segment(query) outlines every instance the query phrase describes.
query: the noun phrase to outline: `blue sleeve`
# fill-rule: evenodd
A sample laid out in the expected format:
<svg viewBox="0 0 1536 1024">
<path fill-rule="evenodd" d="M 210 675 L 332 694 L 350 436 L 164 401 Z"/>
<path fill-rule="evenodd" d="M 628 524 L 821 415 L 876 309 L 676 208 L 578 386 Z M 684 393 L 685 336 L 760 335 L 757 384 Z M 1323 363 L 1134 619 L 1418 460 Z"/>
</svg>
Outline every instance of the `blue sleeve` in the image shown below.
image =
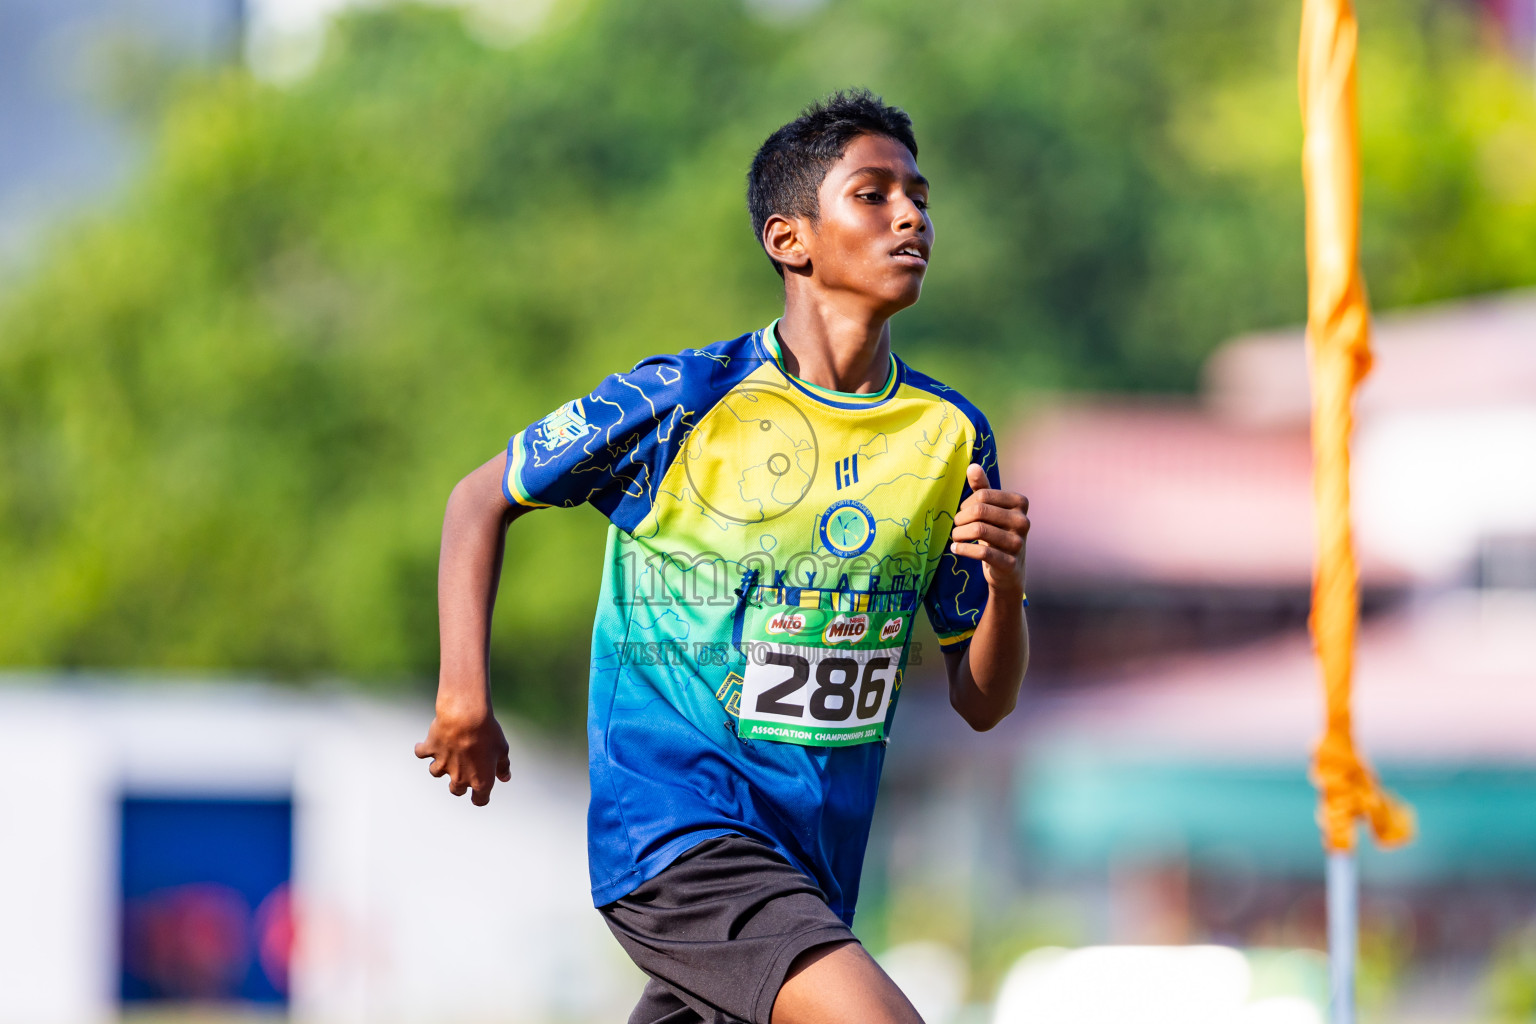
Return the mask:
<svg viewBox="0 0 1536 1024">
<path fill-rule="evenodd" d="M 633 531 L 649 512 L 662 479 L 693 425 L 752 367 L 749 361 L 722 354 L 722 345 L 644 359 L 630 371 L 607 376 L 589 395 L 571 400 L 510 438 L 503 489 L 508 501 L 532 507 L 593 505 L 622 529 Z"/>
<path fill-rule="evenodd" d="M 509 501 L 535 507 L 575 506 L 588 501 L 612 519 L 628 505 L 633 507 L 635 524 L 642 519 L 670 459 L 671 442 L 685 429 L 680 356 L 661 356 L 642 361 L 632 371 L 607 376 L 589 395 L 571 400 L 511 438 L 503 489 Z"/>
<path fill-rule="evenodd" d="M 968 643 L 985 609 L 989 591 L 980 561 L 958 557 L 950 551 L 946 540 L 945 549 L 924 598 L 927 613 L 942 646 Z M 995 439 L 987 420 L 972 407 L 964 409 L 976 429 L 969 462 L 982 465 L 992 488 L 1001 488 Z M 958 504 L 963 504 L 973 493 L 968 481 L 962 487 Z"/>
</svg>

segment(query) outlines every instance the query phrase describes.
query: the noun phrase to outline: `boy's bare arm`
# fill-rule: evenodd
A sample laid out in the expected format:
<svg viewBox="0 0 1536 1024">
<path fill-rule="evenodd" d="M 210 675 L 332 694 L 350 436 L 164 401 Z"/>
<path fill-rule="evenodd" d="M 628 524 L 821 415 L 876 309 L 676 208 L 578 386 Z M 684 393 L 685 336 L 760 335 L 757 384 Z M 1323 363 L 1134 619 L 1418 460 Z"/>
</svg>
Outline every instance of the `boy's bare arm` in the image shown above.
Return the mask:
<svg viewBox="0 0 1536 1024">
<path fill-rule="evenodd" d="M 988 730 L 1014 710 L 1029 660 L 1029 641 L 1023 606 L 1025 571 L 1025 543 L 1029 529 L 1028 500 L 1020 494 L 990 488 L 984 470 L 973 463 L 967 473 L 973 492 L 957 513 L 950 546 L 956 555 L 980 561 L 989 587 L 988 603 L 968 646 L 963 652 L 945 652 L 952 705 L 975 730 Z"/>
<path fill-rule="evenodd" d="M 428 770 L 434 777 L 449 776 L 451 793 L 460 797 L 469 789 L 475 805 L 487 804 L 495 780 L 510 781 L 509 747 L 492 711 L 488 674 L 489 631 L 502 562 L 507 525 L 529 509 L 507 502 L 501 487 L 507 458 L 504 452 L 474 470 L 456 485 L 447 502 L 441 542 L 438 587 L 441 654 L 436 710 L 425 740 L 415 746 L 416 757 L 432 759 Z"/>
</svg>

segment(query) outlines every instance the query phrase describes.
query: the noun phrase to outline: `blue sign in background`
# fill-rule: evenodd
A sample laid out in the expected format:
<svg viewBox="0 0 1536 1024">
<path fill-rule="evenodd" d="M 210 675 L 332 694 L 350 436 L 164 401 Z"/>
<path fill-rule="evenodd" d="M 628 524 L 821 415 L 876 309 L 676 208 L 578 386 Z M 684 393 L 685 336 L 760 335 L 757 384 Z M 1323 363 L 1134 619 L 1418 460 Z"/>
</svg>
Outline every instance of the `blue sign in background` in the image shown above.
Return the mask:
<svg viewBox="0 0 1536 1024">
<path fill-rule="evenodd" d="M 124 1003 L 162 1000 L 237 1001 L 286 1004 L 288 949 L 292 935 L 287 891 L 292 869 L 292 805 L 290 800 L 195 799 L 130 797 L 123 799 L 121 840 L 120 995 Z"/>
</svg>

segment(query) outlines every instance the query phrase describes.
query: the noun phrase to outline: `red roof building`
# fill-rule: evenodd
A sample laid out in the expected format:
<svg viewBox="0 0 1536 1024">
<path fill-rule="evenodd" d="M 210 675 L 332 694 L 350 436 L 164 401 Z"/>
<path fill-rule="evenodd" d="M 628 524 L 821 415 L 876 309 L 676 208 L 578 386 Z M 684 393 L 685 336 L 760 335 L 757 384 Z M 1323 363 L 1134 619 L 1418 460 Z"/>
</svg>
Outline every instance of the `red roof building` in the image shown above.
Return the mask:
<svg viewBox="0 0 1536 1024">
<path fill-rule="evenodd" d="M 1203 396 L 1186 400 L 1078 399 L 1047 408 L 1023 424 L 1004 448 L 1004 479 L 1031 499 L 1030 573 L 1040 661 L 1049 671 L 1067 673 L 1185 649 L 1209 649 L 1298 628 L 1306 614 L 1313 553 L 1309 407 L 1303 334 L 1298 330 L 1238 338 L 1210 359 Z M 1376 367 L 1361 389 L 1354 454 L 1355 521 L 1367 615 L 1417 593 L 1483 582 L 1536 584 L 1536 293 L 1523 293 L 1383 316 L 1375 326 Z"/>
</svg>

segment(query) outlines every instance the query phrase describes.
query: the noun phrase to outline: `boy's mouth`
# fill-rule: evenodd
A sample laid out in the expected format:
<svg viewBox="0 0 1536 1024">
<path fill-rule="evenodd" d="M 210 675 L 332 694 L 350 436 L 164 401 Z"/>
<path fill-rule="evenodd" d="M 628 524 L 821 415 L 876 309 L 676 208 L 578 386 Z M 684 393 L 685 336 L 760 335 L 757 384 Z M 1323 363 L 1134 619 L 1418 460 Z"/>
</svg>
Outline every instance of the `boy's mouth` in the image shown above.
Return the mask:
<svg viewBox="0 0 1536 1024">
<path fill-rule="evenodd" d="M 907 265 L 925 268 L 927 264 L 929 250 L 927 244 L 916 240 L 905 242 L 890 254 L 899 261 Z"/>
</svg>

